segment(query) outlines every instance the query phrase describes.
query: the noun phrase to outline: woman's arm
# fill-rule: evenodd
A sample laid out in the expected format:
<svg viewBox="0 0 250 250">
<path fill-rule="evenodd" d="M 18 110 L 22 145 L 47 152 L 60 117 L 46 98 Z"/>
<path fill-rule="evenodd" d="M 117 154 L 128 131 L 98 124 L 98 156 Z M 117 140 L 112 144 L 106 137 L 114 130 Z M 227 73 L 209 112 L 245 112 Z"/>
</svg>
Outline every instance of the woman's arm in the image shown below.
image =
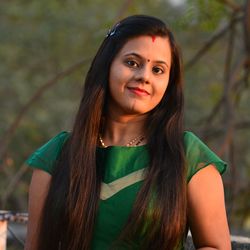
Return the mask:
<svg viewBox="0 0 250 250">
<path fill-rule="evenodd" d="M 222 180 L 220 175 L 216 168 L 212 165 L 209 165 L 195 174 L 188 184 L 188 220 L 194 243 L 196 248 L 202 250 L 216 249 L 221 250 L 231 250 L 231 246 L 230 235 L 227 220 L 224 199 L 224 192 Z"/>
<path fill-rule="evenodd" d="M 51 174 L 50 176 L 47 172 L 37 169 L 35 169 L 33 173 L 31 182 L 29 190 L 29 202 L 28 211 L 29 215 L 28 226 L 27 235 L 26 239 L 25 250 L 37 250 L 37 241 L 39 225 L 39 221 L 42 211 L 42 210 L 47 194 L 51 179 Z"/>
</svg>

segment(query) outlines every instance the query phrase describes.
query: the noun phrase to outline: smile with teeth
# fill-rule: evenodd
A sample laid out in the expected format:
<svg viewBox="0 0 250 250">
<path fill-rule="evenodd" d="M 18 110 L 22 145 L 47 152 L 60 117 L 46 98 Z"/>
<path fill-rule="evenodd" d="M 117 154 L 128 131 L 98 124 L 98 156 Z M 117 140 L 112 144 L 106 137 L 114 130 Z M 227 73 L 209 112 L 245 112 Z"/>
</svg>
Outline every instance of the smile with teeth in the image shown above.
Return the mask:
<svg viewBox="0 0 250 250">
<path fill-rule="evenodd" d="M 127 87 L 131 92 L 139 96 L 148 96 L 149 94 L 147 91 L 138 87 Z"/>
</svg>

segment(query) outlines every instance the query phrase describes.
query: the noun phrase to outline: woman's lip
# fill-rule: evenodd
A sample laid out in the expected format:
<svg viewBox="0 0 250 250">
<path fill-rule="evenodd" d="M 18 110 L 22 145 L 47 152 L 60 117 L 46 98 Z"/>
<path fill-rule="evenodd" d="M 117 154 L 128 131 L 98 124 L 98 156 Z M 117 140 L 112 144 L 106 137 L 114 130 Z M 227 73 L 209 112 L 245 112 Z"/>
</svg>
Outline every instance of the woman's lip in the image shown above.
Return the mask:
<svg viewBox="0 0 250 250">
<path fill-rule="evenodd" d="M 149 94 L 146 90 L 136 87 L 128 87 L 129 90 L 134 93 L 141 96 L 148 96 Z"/>
</svg>

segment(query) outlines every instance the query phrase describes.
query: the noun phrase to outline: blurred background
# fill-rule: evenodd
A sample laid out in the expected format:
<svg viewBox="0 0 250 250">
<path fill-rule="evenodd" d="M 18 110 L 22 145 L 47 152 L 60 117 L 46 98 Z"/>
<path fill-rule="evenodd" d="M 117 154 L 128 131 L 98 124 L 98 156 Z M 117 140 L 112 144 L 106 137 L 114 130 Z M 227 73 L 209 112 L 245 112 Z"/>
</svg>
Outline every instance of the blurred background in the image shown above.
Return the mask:
<svg viewBox="0 0 250 250">
<path fill-rule="evenodd" d="M 132 14 L 144 14 L 153 15 L 164 20 L 173 31 L 182 50 L 184 66 L 185 96 L 185 127 L 198 135 L 221 157 L 230 164 L 228 170 L 223 176 L 228 216 L 231 232 L 235 235 L 250 236 L 250 101 L 249 82 L 250 60 L 250 0 L 115 0 L 111 1 L 97 0 L 48 0 L 38 1 L 2 0 L 0 4 L 0 148 L 0 210 L 27 212 L 28 188 L 32 171 L 24 163 L 25 159 L 37 148 L 62 130 L 70 130 L 80 100 L 84 79 L 92 58 L 109 29 L 119 19 Z M 18 242 L 14 245 L 7 249 L 23 249 Z M 18 230 L 14 226 L 13 231 Z"/>
</svg>

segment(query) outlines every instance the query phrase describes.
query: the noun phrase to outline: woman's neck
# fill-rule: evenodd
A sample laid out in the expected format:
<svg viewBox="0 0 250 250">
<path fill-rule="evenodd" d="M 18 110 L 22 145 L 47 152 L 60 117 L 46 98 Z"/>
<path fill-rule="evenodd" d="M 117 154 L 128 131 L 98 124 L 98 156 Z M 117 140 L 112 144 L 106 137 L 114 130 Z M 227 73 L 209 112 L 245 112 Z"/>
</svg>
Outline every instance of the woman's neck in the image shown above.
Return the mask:
<svg viewBox="0 0 250 250">
<path fill-rule="evenodd" d="M 128 116 L 130 115 L 122 116 L 115 116 L 111 114 L 109 114 L 109 115 L 105 117 L 104 126 L 101 136 L 106 146 L 115 145 L 120 146 L 124 146 L 131 142 L 134 140 L 136 145 L 136 141 L 140 141 L 144 136 L 145 138 L 145 133 L 144 129 L 145 125 L 146 115 L 140 115 L 132 116 L 134 115 Z M 145 141 L 144 140 L 139 143 L 144 145 Z"/>
</svg>

